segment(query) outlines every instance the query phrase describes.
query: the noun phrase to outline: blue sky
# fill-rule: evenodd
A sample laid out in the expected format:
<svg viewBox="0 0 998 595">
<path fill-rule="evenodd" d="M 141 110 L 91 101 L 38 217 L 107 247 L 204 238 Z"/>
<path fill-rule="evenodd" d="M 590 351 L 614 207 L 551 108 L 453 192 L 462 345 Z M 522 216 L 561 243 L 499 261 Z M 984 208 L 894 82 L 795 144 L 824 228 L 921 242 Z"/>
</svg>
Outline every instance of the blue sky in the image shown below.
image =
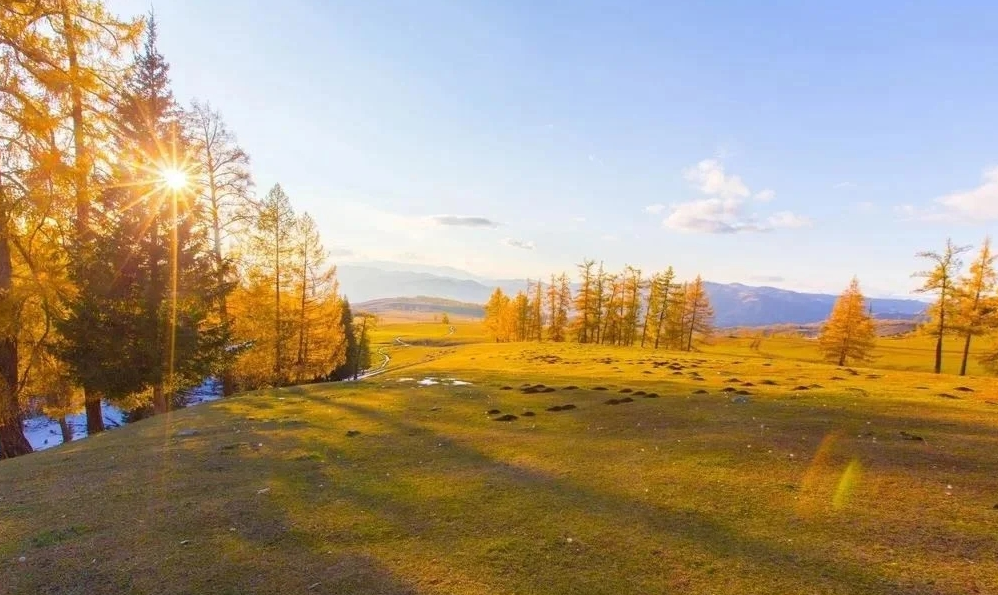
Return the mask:
<svg viewBox="0 0 998 595">
<path fill-rule="evenodd" d="M 854 273 L 873 295 L 906 295 L 915 285 L 916 251 L 940 247 L 949 235 L 959 243 L 976 244 L 998 224 L 998 5 L 990 2 L 584 2 L 318 1 L 161 0 L 155 3 L 162 51 L 171 64 L 175 95 L 185 101 L 198 96 L 220 110 L 252 157 L 258 194 L 279 181 L 299 209 L 311 212 L 339 261 L 374 259 L 452 266 L 492 277 L 523 277 L 570 269 L 584 257 L 601 259 L 614 268 L 630 263 L 650 271 L 673 265 L 682 276 L 838 292 Z M 119 15 L 147 12 L 147 0 L 107 0 Z"/>
</svg>

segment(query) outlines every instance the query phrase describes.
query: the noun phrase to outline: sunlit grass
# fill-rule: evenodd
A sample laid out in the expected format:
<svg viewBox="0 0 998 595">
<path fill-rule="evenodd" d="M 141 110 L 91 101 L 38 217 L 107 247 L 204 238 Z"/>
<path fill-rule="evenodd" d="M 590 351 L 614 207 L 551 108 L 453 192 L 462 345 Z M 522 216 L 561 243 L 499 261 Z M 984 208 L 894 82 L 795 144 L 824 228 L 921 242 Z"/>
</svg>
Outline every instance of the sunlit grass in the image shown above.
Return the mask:
<svg viewBox="0 0 998 595">
<path fill-rule="evenodd" d="M 111 433 L 0 464 L 0 582 L 10 593 L 72 592 L 85 575 L 87 593 L 137 592 L 526 593 L 998 593 L 998 512 L 998 385 L 991 379 L 855 367 L 846 369 L 793 359 L 718 353 L 685 353 L 563 344 L 434 343 L 459 337 L 440 325 L 385 327 L 378 330 L 398 369 L 367 381 L 259 392 L 141 422 Z M 427 377 L 463 379 L 473 384 L 418 386 L 414 381 Z M 525 395 L 518 387 L 541 383 L 556 390 Z M 519 417 L 508 424 L 494 421 L 493 409 Z M 549 406 L 568 403 L 577 409 L 549 413 Z M 421 345 L 391 346 L 396 336 Z M 605 404 L 627 396 L 632 402 Z"/>
</svg>

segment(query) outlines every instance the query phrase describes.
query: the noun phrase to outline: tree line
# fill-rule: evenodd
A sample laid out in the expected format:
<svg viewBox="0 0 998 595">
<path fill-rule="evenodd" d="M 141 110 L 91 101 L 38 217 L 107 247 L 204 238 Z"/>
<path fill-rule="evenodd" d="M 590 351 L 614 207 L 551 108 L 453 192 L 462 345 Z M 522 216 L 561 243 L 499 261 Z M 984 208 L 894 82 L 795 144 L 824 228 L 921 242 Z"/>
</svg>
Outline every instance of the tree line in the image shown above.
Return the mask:
<svg viewBox="0 0 998 595">
<path fill-rule="evenodd" d="M 528 281 L 527 288 L 510 297 L 500 288 L 495 289 L 485 307 L 485 328 L 495 342 L 530 341 L 576 342 L 595 344 L 693 350 L 696 343 L 709 340 L 713 333 L 714 313 L 702 279 L 699 275 L 692 281 L 679 282 L 672 267 L 644 278 L 640 269 L 628 265 L 618 273 L 606 271 L 603 264 L 587 258 L 578 265 L 577 286 L 574 293 L 568 273 L 552 274 L 546 285 L 542 280 Z"/>
<path fill-rule="evenodd" d="M 335 272 L 311 216 L 296 211 L 279 184 L 257 198 L 248 157 L 219 113 L 204 101 L 181 106 L 170 89 L 169 64 L 159 51 L 154 18 L 118 19 L 98 0 L 0 0 L 0 459 L 32 451 L 22 431 L 26 412 L 43 412 L 61 421 L 65 440 L 72 437 L 64 416 L 84 408 L 90 434 L 104 430 L 101 401 L 117 404 L 135 417 L 161 413 L 182 405 L 187 390 L 213 375 L 221 380 L 224 392 L 355 375 L 369 364 L 371 316 L 354 312 L 338 291 Z"/>
</svg>

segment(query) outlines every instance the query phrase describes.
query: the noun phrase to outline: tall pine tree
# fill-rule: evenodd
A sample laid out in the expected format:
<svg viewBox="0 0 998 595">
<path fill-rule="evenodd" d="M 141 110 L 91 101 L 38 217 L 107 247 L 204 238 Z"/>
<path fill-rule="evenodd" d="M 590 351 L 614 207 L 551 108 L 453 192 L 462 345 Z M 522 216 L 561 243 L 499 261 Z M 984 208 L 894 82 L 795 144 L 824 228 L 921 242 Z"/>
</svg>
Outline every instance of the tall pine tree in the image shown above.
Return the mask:
<svg viewBox="0 0 998 595">
<path fill-rule="evenodd" d="M 156 413 L 168 411 L 172 397 L 219 371 L 227 357 L 228 329 L 224 324 L 210 324 L 209 315 L 223 288 L 218 287 L 199 218 L 200 212 L 186 183 L 187 145 L 181 133 L 178 110 L 169 87 L 168 65 L 156 48 L 156 23 L 152 21 L 124 92 L 118 103 L 116 160 L 107 189 L 100 195 L 91 253 L 71 271 L 80 290 L 66 318 L 58 326 L 65 339 L 62 354 L 74 379 L 89 392 L 111 399 L 149 398 Z"/>
</svg>

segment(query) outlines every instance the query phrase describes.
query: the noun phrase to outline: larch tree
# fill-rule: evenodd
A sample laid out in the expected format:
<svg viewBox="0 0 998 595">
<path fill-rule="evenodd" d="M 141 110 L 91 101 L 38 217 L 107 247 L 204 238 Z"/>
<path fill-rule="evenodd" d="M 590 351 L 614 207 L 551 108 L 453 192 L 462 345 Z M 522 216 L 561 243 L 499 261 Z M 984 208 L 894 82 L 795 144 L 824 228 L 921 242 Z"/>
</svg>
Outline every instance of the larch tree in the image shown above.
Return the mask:
<svg viewBox="0 0 998 595">
<path fill-rule="evenodd" d="M 590 313 L 589 317 L 592 325 L 587 335 L 588 341 L 594 343 L 602 343 L 602 323 L 604 319 L 603 312 L 606 301 L 606 296 L 605 291 L 607 280 L 607 275 L 601 260 L 595 274 L 593 280 L 593 293 L 590 302 Z"/>
<path fill-rule="evenodd" d="M 970 266 L 969 274 L 962 278 L 958 284 L 959 303 L 957 309 L 957 327 L 964 337 L 964 342 L 960 370 L 960 376 L 966 375 L 971 345 L 973 337 L 984 335 L 995 328 L 998 323 L 998 300 L 996 293 L 998 286 L 998 275 L 995 268 L 996 256 L 992 251 L 990 237 L 984 239 L 980 252 Z"/>
<path fill-rule="evenodd" d="M 543 340 L 543 297 L 544 293 L 543 284 L 539 279 L 535 282 L 528 280 L 528 286 L 527 293 L 530 294 L 529 311 L 529 329 L 528 338 L 539 342 Z"/>
<path fill-rule="evenodd" d="M 660 345 L 666 322 L 671 311 L 674 306 L 673 301 L 676 288 L 674 283 L 675 279 L 675 274 L 671 266 L 654 281 L 652 292 L 653 291 L 657 293 L 656 305 L 657 307 L 654 337 L 654 348 L 658 349 Z"/>
<path fill-rule="evenodd" d="M 835 362 L 840 366 L 846 365 L 849 360 L 864 362 L 871 360 L 871 354 L 875 346 L 876 332 L 873 320 L 869 313 L 866 301 L 861 291 L 858 279 L 854 277 L 849 286 L 839 297 L 835 303 L 829 317 L 822 326 L 818 341 L 819 347 L 827 360 Z"/>
<path fill-rule="evenodd" d="M 630 346 L 635 343 L 637 336 L 637 331 L 641 315 L 641 299 L 645 284 L 642 278 L 642 271 L 635 267 L 627 265 L 623 274 L 624 311 L 622 317 L 622 334 L 620 344 Z"/>
<path fill-rule="evenodd" d="M 493 338 L 495 342 L 508 342 L 510 339 L 510 320 L 515 318 L 512 315 L 511 300 L 500 288 L 496 288 L 491 295 L 489 300 L 485 306 L 485 316 L 484 323 L 487 333 Z"/>
<path fill-rule="evenodd" d="M 101 2 L 65 0 L 39 0 L 32 2 L 0 1 L 0 135 L 4 146 L 0 146 L 0 199 L 8 205 L 15 198 L 17 209 L 4 208 L 0 216 L 5 253 L 14 255 L 11 272 L 22 258 L 34 280 L 66 279 L 67 260 L 85 247 L 72 233 L 74 205 L 77 231 L 86 228 L 88 210 L 94 194 L 94 170 L 95 156 L 109 135 L 97 117 L 107 114 L 109 92 L 120 82 L 120 57 L 142 29 L 139 21 L 121 22 L 108 13 Z M 41 301 L 47 326 L 38 343 L 0 336 L 0 367 L 5 373 L 22 368 L 18 386 L 6 378 L 0 400 L 0 457 L 31 451 L 20 430 L 20 413 L 12 417 L 16 398 L 28 379 L 27 372 L 39 370 L 35 350 L 54 338 L 50 323 L 71 291 L 48 296 Z M 102 430 L 99 400 L 87 399 L 88 425 L 93 432 Z M 33 250 L 41 243 L 33 241 L 44 235 L 48 246 L 55 237 L 62 249 L 40 258 Z M 0 278 L 4 303 L 26 294 L 19 287 Z M 17 221 L 21 230 L 32 230 L 30 243 L 12 243 L 11 224 Z M 60 266 L 54 278 L 39 274 L 49 264 Z M 44 212 L 42 226 L 23 217 Z M 24 205 L 37 206 L 40 198 L 45 204 L 44 210 L 24 210 Z M 8 310 L 4 304 L 4 312 L 23 312 L 21 307 Z M 19 323 L 4 329 L 27 328 Z M 27 349 L 29 357 L 25 361 L 19 357 Z M 30 171 L 30 180 L 21 175 Z M 3 266 L 0 277 L 9 269 Z M 46 355 L 44 361 L 56 362 Z"/>
<path fill-rule="evenodd" d="M 512 302 L 512 307 L 515 313 L 516 323 L 516 329 L 515 340 L 520 341 L 527 341 L 530 335 L 530 301 L 526 293 L 521 290 L 516 295 Z"/>
<path fill-rule="evenodd" d="M 288 291 L 291 279 L 290 270 L 294 255 L 292 241 L 296 220 L 290 200 L 278 183 L 271 188 L 260 203 L 251 244 L 257 270 L 269 285 L 272 297 L 271 339 L 272 359 L 272 381 L 275 386 L 287 383 L 288 365 L 285 345 L 290 339 L 289 327 L 283 309 L 288 308 L 289 304 L 282 305 L 282 295 Z"/>
<path fill-rule="evenodd" d="M 713 333 L 713 321 L 714 313 L 701 277 L 699 274 L 696 279 L 687 285 L 685 304 L 686 321 L 684 323 L 686 334 L 686 342 L 685 346 L 686 351 L 692 351 L 695 337 L 704 340 L 709 340 Z"/>
<path fill-rule="evenodd" d="M 253 214 L 254 206 L 251 196 L 252 178 L 249 169 L 249 157 L 238 144 L 234 134 L 230 131 L 219 113 L 211 108 L 210 104 L 194 101 L 186 114 L 186 126 L 196 167 L 196 180 L 207 226 L 216 281 L 219 289 L 229 289 L 234 283 L 234 270 L 228 248 L 232 234 L 239 229 L 245 229 Z M 231 325 L 227 291 L 219 291 L 217 315 L 222 324 Z M 231 394 L 234 389 L 231 371 L 227 368 L 220 373 L 224 396 Z"/>
<path fill-rule="evenodd" d="M 588 343 L 592 341 L 590 332 L 593 319 L 591 314 L 594 290 L 594 274 L 595 260 L 585 259 L 577 267 L 580 277 L 580 286 L 574 301 L 574 309 L 577 314 L 575 321 L 575 333 L 579 343 Z"/>
<path fill-rule="evenodd" d="M 930 321 L 931 333 L 936 338 L 934 368 L 934 373 L 939 374 L 942 369 L 943 343 L 945 335 L 952 330 L 959 300 L 959 294 L 957 289 L 958 279 L 962 265 L 960 255 L 970 248 L 956 245 L 948 238 L 943 252 L 928 251 L 917 253 L 918 257 L 929 261 L 931 268 L 914 274 L 913 276 L 924 279 L 923 285 L 915 292 L 936 294 L 936 300 L 930 309 Z"/>
<path fill-rule="evenodd" d="M 336 268 L 326 264 L 328 254 L 322 245 L 320 235 L 313 219 L 306 212 L 297 219 L 292 241 L 294 257 L 290 274 L 294 281 L 298 304 L 297 327 L 297 348 L 293 367 L 294 381 L 298 383 L 328 375 L 346 355 L 338 351 L 337 347 L 341 342 L 340 311 L 341 303 L 337 293 Z"/>
</svg>

